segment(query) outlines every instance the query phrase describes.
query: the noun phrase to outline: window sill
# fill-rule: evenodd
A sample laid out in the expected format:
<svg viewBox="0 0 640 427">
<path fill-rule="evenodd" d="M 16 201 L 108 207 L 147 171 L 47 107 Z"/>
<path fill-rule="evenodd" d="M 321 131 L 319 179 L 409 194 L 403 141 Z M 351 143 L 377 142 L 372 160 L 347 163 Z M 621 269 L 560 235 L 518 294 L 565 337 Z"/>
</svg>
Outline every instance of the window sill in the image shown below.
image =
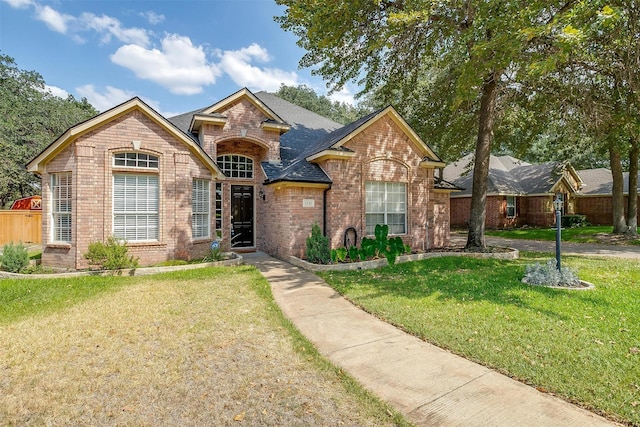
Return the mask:
<svg viewBox="0 0 640 427">
<path fill-rule="evenodd" d="M 52 243 L 48 243 L 44 246 L 47 248 L 56 249 L 71 249 L 72 246 L 71 243 L 65 242 L 50 242 Z"/>
</svg>

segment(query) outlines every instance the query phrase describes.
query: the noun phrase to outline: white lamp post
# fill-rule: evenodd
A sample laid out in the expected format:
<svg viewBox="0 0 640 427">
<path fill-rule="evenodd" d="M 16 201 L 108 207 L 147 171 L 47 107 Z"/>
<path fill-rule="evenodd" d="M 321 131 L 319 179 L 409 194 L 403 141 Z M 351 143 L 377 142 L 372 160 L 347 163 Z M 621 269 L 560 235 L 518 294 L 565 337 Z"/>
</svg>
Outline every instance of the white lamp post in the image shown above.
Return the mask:
<svg viewBox="0 0 640 427">
<path fill-rule="evenodd" d="M 563 201 L 556 195 L 556 197 L 553 203 L 556 215 L 556 255 L 557 267 L 558 271 L 561 271 L 561 251 L 560 247 L 561 243 L 561 213 L 563 205 Z"/>
</svg>

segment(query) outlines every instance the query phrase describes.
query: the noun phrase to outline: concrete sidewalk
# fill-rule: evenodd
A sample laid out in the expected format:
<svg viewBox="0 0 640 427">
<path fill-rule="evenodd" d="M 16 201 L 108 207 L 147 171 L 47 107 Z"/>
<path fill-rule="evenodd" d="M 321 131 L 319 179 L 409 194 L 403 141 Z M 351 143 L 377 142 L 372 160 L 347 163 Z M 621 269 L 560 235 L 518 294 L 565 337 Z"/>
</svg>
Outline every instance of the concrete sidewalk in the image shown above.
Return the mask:
<svg viewBox="0 0 640 427">
<path fill-rule="evenodd" d="M 324 356 L 353 376 L 368 389 L 394 407 L 416 425 L 438 426 L 608 426 L 616 424 L 594 414 L 481 366 L 422 341 L 364 312 L 348 302 L 316 275 L 261 253 L 243 254 L 246 263 L 257 267 L 270 282 L 274 297 L 284 313 Z"/>
</svg>

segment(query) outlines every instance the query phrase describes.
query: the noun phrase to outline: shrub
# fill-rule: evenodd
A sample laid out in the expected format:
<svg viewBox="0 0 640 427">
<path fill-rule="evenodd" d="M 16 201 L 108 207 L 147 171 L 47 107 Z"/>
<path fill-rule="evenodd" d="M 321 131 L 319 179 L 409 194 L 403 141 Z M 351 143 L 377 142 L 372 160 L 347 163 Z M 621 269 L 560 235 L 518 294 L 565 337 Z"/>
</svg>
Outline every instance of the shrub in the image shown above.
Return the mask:
<svg viewBox="0 0 640 427">
<path fill-rule="evenodd" d="M 29 262 L 28 252 L 21 242 L 16 245 L 12 244 L 5 244 L 3 248 L 3 252 L 0 257 L 0 261 L 3 270 L 15 273 L 19 272 L 27 266 Z"/>
<path fill-rule="evenodd" d="M 221 248 L 217 247 L 218 248 L 210 248 L 208 254 L 203 258 L 203 262 L 211 262 L 220 261 L 224 259 L 224 254 Z"/>
<path fill-rule="evenodd" d="M 306 239 L 306 254 L 308 262 L 326 264 L 330 263 L 331 259 L 329 240 L 326 236 L 323 236 L 319 226 L 315 223 L 312 228 L 311 236 Z"/>
<path fill-rule="evenodd" d="M 558 272 L 556 259 L 550 259 L 544 266 L 539 263 L 526 266 L 525 275 L 522 282 L 532 285 L 543 286 L 549 286 L 578 287 L 581 285 L 580 281 L 575 273 L 569 267 L 564 267 Z"/>
<path fill-rule="evenodd" d="M 586 215 L 565 215 L 561 217 L 561 226 L 565 228 L 569 228 L 584 227 L 589 225 L 586 219 Z"/>
<path fill-rule="evenodd" d="M 118 270 L 138 267 L 138 259 L 128 254 L 128 249 L 124 241 L 120 241 L 112 236 L 110 236 L 106 243 L 100 242 L 93 242 L 89 244 L 88 252 L 83 255 L 88 260 L 90 265 L 95 265 L 102 269 L 111 270 Z"/>
</svg>

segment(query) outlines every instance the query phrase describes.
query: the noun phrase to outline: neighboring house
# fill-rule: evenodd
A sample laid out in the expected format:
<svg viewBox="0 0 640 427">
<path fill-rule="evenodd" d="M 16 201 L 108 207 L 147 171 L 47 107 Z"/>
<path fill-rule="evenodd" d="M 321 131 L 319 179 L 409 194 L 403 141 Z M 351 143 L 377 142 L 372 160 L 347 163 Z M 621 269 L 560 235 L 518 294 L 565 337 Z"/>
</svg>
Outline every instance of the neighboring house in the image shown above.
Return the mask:
<svg viewBox="0 0 640 427">
<path fill-rule="evenodd" d="M 562 162 L 551 162 L 540 164 L 531 164 L 509 156 L 496 157 L 491 155 L 489 168 L 485 226 L 489 228 L 505 228 L 525 225 L 536 226 L 549 226 L 555 224 L 555 217 L 552 206 L 554 198 L 559 197 L 564 201 L 563 215 L 576 213 L 575 199 L 583 183 L 580 177 L 570 164 Z M 469 154 L 445 167 L 442 178 L 465 190 L 451 194 L 451 226 L 466 227 L 470 217 L 473 173 L 473 154 Z"/>
<path fill-rule="evenodd" d="M 613 180 L 611 171 L 603 168 L 594 169 L 580 170 L 578 172 L 585 184 L 580 193 L 580 197 L 576 201 L 576 212 L 585 215 L 588 222 L 595 225 L 612 225 L 612 196 Z M 624 186 L 623 191 L 624 195 L 625 215 L 627 214 L 627 203 L 629 192 L 629 173 L 625 172 L 623 175 Z M 635 190 L 636 198 L 640 189 L 639 187 Z"/>
<path fill-rule="evenodd" d="M 71 268 L 88 267 L 83 255 L 92 241 L 105 241 L 111 235 L 126 240 L 132 254 L 144 265 L 171 259 L 190 259 L 204 255 L 217 237 L 225 249 L 250 251 L 259 250 L 278 257 L 304 256 L 312 225 L 318 224 L 329 238 L 332 247 L 342 246 L 346 232 L 356 230 L 357 240 L 372 234 L 376 224 L 389 224 L 390 233 L 399 236 L 416 251 L 449 244 L 449 195 L 457 187 L 434 177 L 434 169 L 446 166 L 391 106 L 344 126 L 264 92 L 256 93 L 243 89 L 208 107 L 167 119 L 136 97 L 69 129 L 28 164 L 28 170 L 41 175 L 43 200 L 43 264 Z"/>
<path fill-rule="evenodd" d="M 10 208 L 12 210 L 42 210 L 41 196 L 37 195 L 33 195 L 35 196 L 30 196 L 15 200 L 12 204 Z"/>
</svg>

